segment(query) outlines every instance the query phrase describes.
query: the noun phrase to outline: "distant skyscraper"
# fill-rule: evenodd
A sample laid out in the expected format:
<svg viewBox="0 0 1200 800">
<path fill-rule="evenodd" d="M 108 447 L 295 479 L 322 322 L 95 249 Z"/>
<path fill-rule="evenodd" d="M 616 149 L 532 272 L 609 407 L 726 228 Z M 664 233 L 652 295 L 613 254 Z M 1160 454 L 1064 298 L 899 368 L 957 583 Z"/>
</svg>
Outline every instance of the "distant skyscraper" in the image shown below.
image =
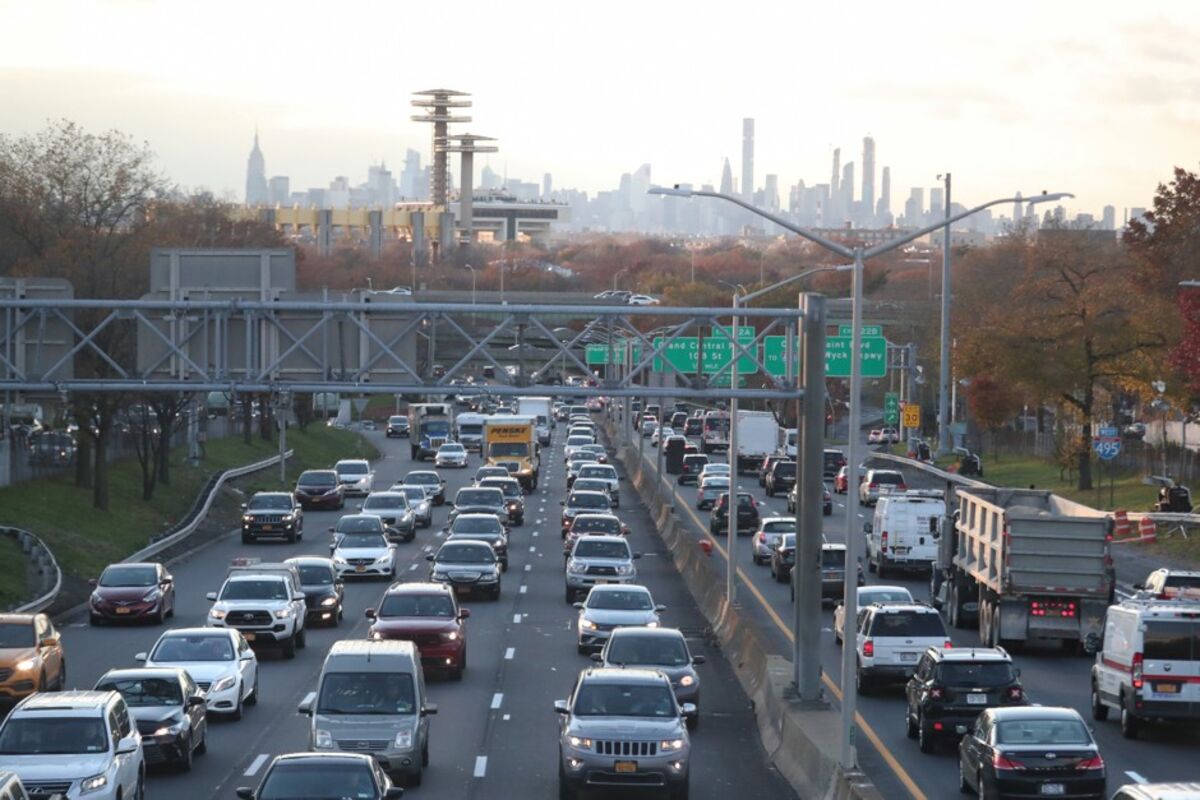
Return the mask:
<svg viewBox="0 0 1200 800">
<path fill-rule="evenodd" d="M 391 207 L 394 202 L 395 185 L 391 171 L 386 168 L 386 164 L 381 162 L 379 166 L 373 165 L 368 167 L 367 191 L 368 195 L 368 206 L 386 208 Z"/>
<path fill-rule="evenodd" d="M 290 205 L 290 179 L 286 176 L 272 176 L 268 183 L 268 203 L 271 205 Z"/>
<path fill-rule="evenodd" d="M 629 199 L 629 207 L 636 215 L 644 213 L 648 204 L 648 191 L 651 185 L 651 164 L 642 164 L 631 176 Z"/>
<path fill-rule="evenodd" d="M 911 228 L 920 227 L 924 220 L 925 215 L 924 198 L 924 189 L 920 187 L 914 187 L 910 189 L 910 196 L 905 204 L 904 211 L 904 225 Z"/>
<path fill-rule="evenodd" d="M 830 225 L 837 224 L 833 221 L 840 217 L 840 206 L 842 195 L 840 181 L 841 177 L 840 148 L 835 148 L 833 152 L 829 200 L 828 205 L 824 210 L 825 224 Z"/>
<path fill-rule="evenodd" d="M 885 227 L 892 224 L 892 215 L 890 207 L 890 167 L 886 166 L 882 167 L 881 184 L 881 189 L 880 196 L 877 202 L 875 225 Z"/>
<path fill-rule="evenodd" d="M 775 174 L 768 174 L 765 176 L 764 191 L 764 197 L 767 210 L 777 213 L 780 209 L 780 200 L 778 188 L 778 176 Z"/>
<path fill-rule="evenodd" d="M 259 146 L 259 139 L 257 128 L 254 137 L 253 148 L 248 158 L 246 180 L 245 204 L 250 206 L 263 205 L 268 202 L 268 190 L 265 169 L 265 160 Z"/>
<path fill-rule="evenodd" d="M 1015 196 L 1015 200 L 1014 204 L 1012 217 L 1014 226 L 1018 225 L 1022 219 L 1022 213 L 1021 204 L 1022 194 L 1018 191 Z"/>
<path fill-rule="evenodd" d="M 1105 230 L 1115 230 L 1115 207 L 1111 205 L 1107 205 L 1103 207 L 1102 228 Z"/>
<path fill-rule="evenodd" d="M 855 167 L 854 162 L 850 161 L 843 166 L 840 187 L 840 217 L 833 223 L 839 227 L 846 222 L 854 219 L 855 199 Z"/>
<path fill-rule="evenodd" d="M 408 148 L 405 155 L 404 165 L 400 176 L 400 195 L 408 200 L 424 198 L 426 188 L 428 184 L 427 177 L 422 171 L 420 154 L 416 149 Z"/>
<path fill-rule="evenodd" d="M 543 181 L 543 189 L 542 191 L 543 197 L 547 198 L 552 194 L 553 188 L 552 174 L 548 172 L 544 174 Z"/>
<path fill-rule="evenodd" d="M 930 189 L 929 200 L 930 198 L 929 215 L 931 222 L 939 220 L 944 217 L 944 190 L 940 187 L 934 187 Z"/>
<path fill-rule="evenodd" d="M 485 164 L 481 171 L 480 187 L 485 190 L 494 190 L 500 186 L 500 177 L 490 166 Z"/>
<path fill-rule="evenodd" d="M 875 142 L 872 137 L 868 136 L 863 138 L 862 195 L 862 212 L 859 216 L 859 223 L 868 227 L 873 225 L 872 217 L 875 211 Z"/>
<path fill-rule="evenodd" d="M 742 169 L 741 180 L 741 193 L 744 200 L 752 203 L 754 191 L 754 118 L 743 118 L 743 127 Z"/>
<path fill-rule="evenodd" d="M 731 167 L 727 156 L 724 160 L 720 189 L 720 193 L 725 194 L 733 194 L 734 192 Z"/>
</svg>

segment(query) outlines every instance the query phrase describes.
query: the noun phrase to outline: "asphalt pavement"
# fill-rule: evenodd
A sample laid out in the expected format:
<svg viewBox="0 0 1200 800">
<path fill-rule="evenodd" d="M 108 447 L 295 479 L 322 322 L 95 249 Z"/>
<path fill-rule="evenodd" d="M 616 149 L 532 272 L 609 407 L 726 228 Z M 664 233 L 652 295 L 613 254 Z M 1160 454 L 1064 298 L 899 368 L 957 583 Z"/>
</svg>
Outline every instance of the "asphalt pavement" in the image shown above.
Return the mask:
<svg viewBox="0 0 1200 800">
<path fill-rule="evenodd" d="M 904 702 L 902 685 L 859 698 L 860 732 L 858 751 L 860 765 L 886 797 L 945 798 L 958 795 L 956 750 L 948 746 L 931 755 L 920 754 L 916 742 L 906 738 L 903 726 Z M 1200 730 L 1180 724 L 1146 726 L 1137 741 L 1123 739 L 1115 722 L 1095 722 L 1096 737 L 1107 765 L 1110 792 L 1125 783 L 1196 780 L 1198 769 L 1191 760 L 1200 744 Z M 1090 658 L 1067 654 L 1053 646 L 1030 646 L 1012 655 L 1031 703 L 1074 707 L 1090 721 Z M 788 584 L 773 581 L 768 567 L 753 564 L 750 535 L 739 537 L 736 548 L 739 588 L 738 603 L 768 635 L 778 654 L 791 658 L 791 623 L 793 612 Z M 670 475 L 677 515 L 689 523 L 696 537 L 710 537 L 716 542 L 712 556 L 724 570 L 727 533 L 712 538 L 708 532 L 709 512 L 696 510 L 696 486 L 679 486 Z M 830 543 L 845 542 L 846 514 L 853 515 L 855 531 L 861 536 L 862 523 L 870 520 L 873 509 L 858 505 L 856 496 L 833 495 L 833 515 L 824 518 L 823 533 Z M 841 648 L 833 641 L 831 605 L 822 609 L 821 659 L 827 692 L 835 705 L 840 696 Z M 790 516 L 783 494 L 769 499 L 752 474 L 739 477 L 739 490 L 755 492 L 762 515 Z M 868 572 L 867 582 L 906 586 L 917 600 L 929 600 L 929 577 L 927 572 L 878 579 Z M 1123 587 L 1147 574 L 1144 561 L 1117 552 L 1117 576 Z M 956 647 L 982 646 L 976 631 L 949 629 Z M 646 439 L 642 457 L 653 467 L 657 454 Z M 712 460 L 726 460 L 718 454 Z"/>
<path fill-rule="evenodd" d="M 545 798 L 557 793 L 557 721 L 552 702 L 567 696 L 579 671 L 592 663 L 576 652 L 575 610 L 564 603 L 559 501 L 565 497 L 565 473 L 561 455 L 563 427 L 558 427 L 553 448 L 545 452 L 540 488 L 527 497 L 526 523 L 512 530 L 509 567 L 499 602 L 464 598 L 463 606 L 473 611 L 468 626 L 468 667 L 461 683 L 429 677 L 430 698 L 440 709 L 432 721 L 430 760 L 422 786 L 411 790 L 411 797 L 466 798 Z M 721 654 L 712 647 L 705 622 L 652 530 L 650 517 L 630 485 L 623 483 L 620 516 L 631 526 L 633 547 L 646 555 L 638 563 L 639 579 L 667 609 L 663 623 L 683 629 L 694 653 L 708 656 L 700 671 L 702 689 L 701 724 L 693 736 L 691 790 L 697 798 L 794 798 L 794 793 L 768 762 L 758 739 L 752 706 Z M 261 666 L 261 701 L 238 722 L 212 721 L 207 755 L 197 757 L 192 773 L 151 772 L 146 797 L 233 797 L 236 786 L 256 786 L 272 755 L 308 749 L 307 718 L 296 714 L 297 704 L 315 688 L 323 658 L 334 641 L 366 636 L 365 609 L 374 605 L 386 587 L 383 581 L 347 583 L 344 620 L 339 628 L 310 628 L 307 647 L 289 662 L 266 647 L 258 650 Z M 204 593 L 218 590 L 232 558 L 251 555 L 269 562 L 303 554 L 328 555 L 329 528 L 341 513 L 356 511 L 357 501 L 350 501 L 343 512 L 306 512 L 302 542 L 243 545 L 234 531 L 170 566 L 177 585 L 177 613 L 166 627 L 203 626 L 209 606 Z M 136 666 L 132 656 L 151 647 L 164 628 L 153 625 L 88 627 L 85 617 L 62 624 L 71 686 L 88 689 L 108 668 Z M 424 557 L 439 545 L 449 507 L 435 507 L 433 526 L 419 530 L 413 543 L 399 545 L 399 580 L 424 580 L 429 569 Z M 375 465 L 375 488 L 385 489 L 413 468 L 432 468 L 410 462 L 406 440 L 387 440 L 381 432 L 368 434 L 384 455 Z M 449 498 L 471 479 L 481 460 L 473 454 L 467 470 L 443 470 Z"/>
</svg>

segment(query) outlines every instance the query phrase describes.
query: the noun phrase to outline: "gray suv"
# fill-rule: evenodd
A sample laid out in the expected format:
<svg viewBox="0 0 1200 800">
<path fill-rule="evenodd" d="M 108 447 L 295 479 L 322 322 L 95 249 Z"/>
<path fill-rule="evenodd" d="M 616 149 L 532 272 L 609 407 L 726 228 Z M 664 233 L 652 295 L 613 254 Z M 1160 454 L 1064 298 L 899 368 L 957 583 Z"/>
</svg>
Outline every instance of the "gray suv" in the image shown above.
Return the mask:
<svg viewBox="0 0 1200 800">
<path fill-rule="evenodd" d="M 695 710 L 691 704 L 678 705 L 667 675 L 659 670 L 592 668 L 582 672 L 569 699 L 554 702 L 559 718 L 559 797 L 574 799 L 581 791 L 597 787 L 660 787 L 668 790 L 672 800 L 686 800 L 689 795 L 689 767 L 690 741 L 684 717 Z"/>
<path fill-rule="evenodd" d="M 633 583 L 636 578 L 636 568 L 633 561 L 642 557 L 640 553 L 633 553 L 627 541 L 620 537 L 587 535 L 578 538 L 566 564 L 565 587 L 565 599 L 568 604 L 573 604 L 580 593 L 585 593 L 596 585 Z"/>
<path fill-rule="evenodd" d="M 673 686 L 678 702 L 691 704 L 697 711 L 687 716 L 688 730 L 695 730 L 699 723 L 700 677 L 694 666 L 705 663 L 705 655 L 691 655 L 684 636 L 679 630 L 670 628 L 626 627 L 612 631 L 601 653 L 592 653 L 591 658 L 606 667 L 654 669 L 665 673 Z"/>
</svg>

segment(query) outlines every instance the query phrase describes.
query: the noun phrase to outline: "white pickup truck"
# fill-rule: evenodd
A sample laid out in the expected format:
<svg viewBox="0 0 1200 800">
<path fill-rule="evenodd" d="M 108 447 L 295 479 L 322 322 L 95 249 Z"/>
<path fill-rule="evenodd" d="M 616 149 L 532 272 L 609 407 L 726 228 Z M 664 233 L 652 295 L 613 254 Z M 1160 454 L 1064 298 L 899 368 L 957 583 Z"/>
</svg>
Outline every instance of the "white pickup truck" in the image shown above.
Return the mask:
<svg viewBox="0 0 1200 800">
<path fill-rule="evenodd" d="M 207 617 L 207 626 L 237 628 L 250 643 L 279 644 L 285 658 L 294 658 L 296 649 L 306 646 L 306 603 L 298 569 L 294 566 L 281 563 L 259 563 L 257 559 L 240 559 L 235 559 L 219 592 L 208 592 L 207 599 L 213 603 Z"/>
</svg>

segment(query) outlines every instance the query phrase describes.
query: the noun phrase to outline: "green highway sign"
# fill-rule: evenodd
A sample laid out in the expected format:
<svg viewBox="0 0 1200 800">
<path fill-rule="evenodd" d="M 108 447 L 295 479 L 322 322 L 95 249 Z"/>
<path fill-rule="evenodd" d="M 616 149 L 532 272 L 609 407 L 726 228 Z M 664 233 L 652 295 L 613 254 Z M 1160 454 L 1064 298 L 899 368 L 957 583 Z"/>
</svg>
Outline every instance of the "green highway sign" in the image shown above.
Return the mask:
<svg viewBox="0 0 1200 800">
<path fill-rule="evenodd" d="M 601 365 L 608 365 L 609 346 L 605 343 L 586 345 L 585 354 L 585 363 L 590 366 Z M 624 365 L 627 347 L 626 340 L 612 342 L 613 361 L 617 365 Z M 632 345 L 632 356 L 634 364 L 640 361 L 642 353 L 642 344 L 635 341 Z"/>
<path fill-rule="evenodd" d="M 717 372 L 729 362 L 732 356 L 732 346 L 728 339 L 719 334 L 715 337 L 711 334 L 704 336 L 702 360 L 698 357 L 700 346 L 698 337 L 680 337 L 671 342 L 664 352 L 666 364 L 661 357 L 655 357 L 653 365 L 653 372 L 668 372 L 667 363 L 683 374 L 693 374 L 697 372 L 697 362 L 702 361 L 704 374 L 712 374 Z M 741 374 L 755 374 L 758 370 L 755 360 L 746 355 L 739 359 L 738 369 Z M 756 334 L 752 327 L 739 327 L 738 338 L 741 345 L 748 348 L 754 341 Z M 659 337 L 655 339 L 655 347 L 660 347 L 664 339 Z"/>
<path fill-rule="evenodd" d="M 886 339 L 879 337 L 864 337 L 861 341 L 860 355 L 861 359 L 861 375 L 866 378 L 881 378 L 885 376 L 887 368 L 886 349 Z M 838 336 L 826 338 L 826 377 L 850 377 L 851 336 Z"/>
<path fill-rule="evenodd" d="M 882 327 L 878 325 L 862 325 L 862 335 L 864 338 L 869 337 L 879 337 L 883 336 Z M 852 336 L 852 325 L 839 325 L 839 336 L 849 337 Z"/>
<path fill-rule="evenodd" d="M 606 365 L 608 362 L 608 349 L 606 345 L 600 344 L 587 344 L 585 351 L 585 363 L 590 366 L 599 365 Z"/>
<path fill-rule="evenodd" d="M 661 356 L 656 356 L 653 362 L 652 368 L 654 372 L 665 372 L 669 371 L 663 359 L 681 373 L 687 374 L 697 372 L 697 365 L 698 341 L 697 337 L 680 337 L 669 343 Z M 655 350 L 661 347 L 665 339 L 657 336 L 654 341 Z"/>
<path fill-rule="evenodd" d="M 763 362 L 768 374 L 778 377 L 786 375 L 785 351 L 786 347 L 786 336 L 780 335 L 768 335 L 763 338 Z M 800 341 L 798 337 L 793 344 L 795 351 L 795 363 L 793 374 L 798 376 L 800 364 Z"/>
<path fill-rule="evenodd" d="M 885 425 L 892 427 L 898 426 L 900 417 L 900 406 L 898 393 L 889 392 L 885 394 L 884 413 L 884 421 Z"/>
</svg>

